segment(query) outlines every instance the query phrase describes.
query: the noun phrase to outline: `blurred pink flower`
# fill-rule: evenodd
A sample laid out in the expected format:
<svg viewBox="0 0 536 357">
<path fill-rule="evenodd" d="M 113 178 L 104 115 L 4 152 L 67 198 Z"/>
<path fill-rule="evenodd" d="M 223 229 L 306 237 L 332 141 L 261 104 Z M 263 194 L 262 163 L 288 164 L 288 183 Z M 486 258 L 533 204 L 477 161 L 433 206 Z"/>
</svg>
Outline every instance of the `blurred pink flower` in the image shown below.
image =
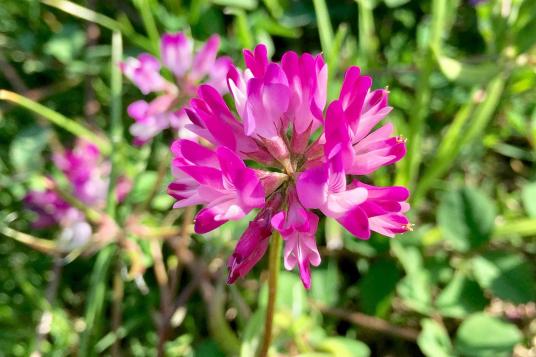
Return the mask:
<svg viewBox="0 0 536 357">
<path fill-rule="evenodd" d="M 200 83 L 209 84 L 223 94 L 227 90 L 225 80 L 229 68 L 232 64 L 232 60 L 228 57 L 217 57 L 220 40 L 218 35 L 211 36 L 195 54 L 193 41 L 183 33 L 164 34 L 161 39 L 160 60 L 147 53 L 142 53 L 136 58 L 131 57 L 120 63 L 120 67 L 124 75 L 132 81 L 145 96 L 151 93 L 156 93 L 156 98 L 150 101 L 141 100 L 131 103 L 128 108 L 128 114 L 135 120 L 130 129 L 135 145 L 142 145 L 148 142 L 155 136 L 164 130 L 171 128 L 178 132 L 179 137 L 184 138 L 195 139 L 196 135 L 184 128 L 187 118 L 181 106 L 194 96 Z M 170 82 L 161 75 L 162 66 L 171 71 L 175 78 L 175 82 Z"/>
<path fill-rule="evenodd" d="M 53 161 L 56 167 L 63 172 L 71 187 L 71 192 L 76 199 L 91 208 L 101 210 L 105 208 L 107 194 L 109 185 L 110 163 L 102 157 L 98 148 L 94 145 L 83 140 L 78 140 L 73 149 L 53 155 Z M 24 204 L 38 215 L 32 225 L 36 228 L 45 228 L 57 225 L 61 226 L 63 230 L 61 237 L 68 245 L 76 242 L 77 247 L 85 244 L 92 234 L 91 226 L 85 220 L 84 214 L 78 209 L 72 206 L 63 199 L 55 189 L 56 183 L 51 179 L 47 179 L 47 188 L 43 191 L 30 191 L 24 198 Z M 117 179 L 116 194 L 118 202 L 123 201 L 133 185 L 128 178 L 122 176 Z"/>
<path fill-rule="evenodd" d="M 284 267 L 289 270 L 298 267 L 301 279 L 307 289 L 311 284 L 310 265 L 318 266 L 321 261 L 315 238 L 319 219 L 313 208 L 334 219 L 359 239 L 368 239 L 373 231 L 390 237 L 411 229 L 405 213 L 410 207 L 406 202 L 410 193 L 403 187 L 377 187 L 365 184 L 352 176 L 369 174 L 381 167 L 395 163 L 405 155 L 405 138 L 393 136 L 393 125 L 387 124 L 376 128 L 391 110 L 387 103 L 388 91 L 383 89 L 371 90 L 372 78 L 361 75 L 359 67 L 350 67 L 346 73 L 339 96 L 326 107 L 327 67 L 321 55 L 285 53 L 280 63 L 269 60 L 265 45 L 259 45 L 252 51 L 244 50 L 246 67 L 243 71 L 231 66 L 226 78 L 236 114 L 228 107 L 217 88 L 202 84 L 185 111 L 191 122 L 185 126 L 217 149 L 209 149 L 187 140 L 177 140 L 172 147 L 174 158 L 172 165 L 175 181 L 169 185 L 169 193 L 177 199 L 176 207 L 199 204 L 205 207 L 196 215 L 195 228 L 197 233 L 209 232 L 228 221 L 241 219 L 254 208 L 261 208 L 240 239 L 228 263 L 230 283 L 245 275 L 265 255 L 273 229 L 277 230 L 285 240 Z M 255 162 L 254 169 L 246 166 L 246 162 Z"/>
</svg>

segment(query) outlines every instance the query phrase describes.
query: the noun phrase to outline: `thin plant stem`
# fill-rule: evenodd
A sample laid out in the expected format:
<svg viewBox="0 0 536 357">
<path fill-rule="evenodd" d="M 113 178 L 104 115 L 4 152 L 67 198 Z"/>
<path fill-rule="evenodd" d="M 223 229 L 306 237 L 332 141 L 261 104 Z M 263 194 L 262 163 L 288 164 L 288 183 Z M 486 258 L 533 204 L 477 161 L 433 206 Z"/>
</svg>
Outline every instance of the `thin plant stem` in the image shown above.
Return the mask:
<svg viewBox="0 0 536 357">
<path fill-rule="evenodd" d="M 447 10 L 448 4 L 446 0 L 433 0 L 432 5 L 432 12 L 430 30 L 430 39 L 429 43 L 426 47 L 421 49 L 422 55 L 417 63 L 420 71 L 415 97 L 416 109 L 411 118 L 409 124 L 408 140 L 407 147 L 408 157 L 400 163 L 400 169 L 397 174 L 396 180 L 396 184 L 407 186 L 411 189 L 415 187 L 422 160 L 422 145 L 426 127 L 426 123 L 430 110 L 429 106 L 432 95 L 432 90 L 430 78 L 436 66 L 435 60 L 434 51 L 439 51 L 447 24 Z"/>
<path fill-rule="evenodd" d="M 123 136 L 122 113 L 122 77 L 119 69 L 118 64 L 122 56 L 122 38 L 120 32 L 114 32 L 112 38 L 111 85 L 111 105 L 110 112 L 111 122 L 109 132 L 112 150 L 111 155 L 112 167 L 110 175 L 110 182 L 108 191 L 107 210 L 109 215 L 115 218 L 116 198 L 115 190 L 117 182 L 120 162 L 119 149 Z"/>
<path fill-rule="evenodd" d="M 374 5 L 372 1 L 364 0 L 357 0 L 358 8 L 358 17 L 359 41 L 360 55 L 363 57 L 365 66 L 368 70 L 373 65 L 377 58 L 378 40 L 375 34 L 375 29 L 373 13 L 373 9 Z"/>
<path fill-rule="evenodd" d="M 120 337 L 119 330 L 121 326 L 122 320 L 122 303 L 124 295 L 124 283 L 121 274 L 121 264 L 118 260 L 115 265 L 115 269 L 113 281 L 112 306 L 112 330 L 116 337 L 112 346 L 111 355 L 115 357 L 120 357 L 122 353 L 121 354 Z"/>
<path fill-rule="evenodd" d="M 269 256 L 269 265 L 268 288 L 268 301 L 266 309 L 263 338 L 259 352 L 259 357 L 267 357 L 272 338 L 273 320 L 274 316 L 277 291 L 277 286 L 280 267 L 280 261 L 282 241 L 280 234 L 278 232 L 274 232 L 271 240 Z"/>
<path fill-rule="evenodd" d="M 351 323 L 369 330 L 389 335 L 412 342 L 416 341 L 421 331 L 408 327 L 394 325 L 385 320 L 376 317 L 363 314 L 358 312 L 335 308 L 328 307 L 313 301 L 311 301 L 313 307 L 317 309 L 325 315 L 332 316 Z"/>
<path fill-rule="evenodd" d="M 89 356 L 94 354 L 92 346 L 92 338 L 101 316 L 104 306 L 106 294 L 107 278 L 109 268 L 114 258 L 117 249 L 117 245 L 108 245 L 98 253 L 90 279 L 90 289 L 88 294 L 87 303 L 84 316 L 85 318 L 86 327 L 80 338 L 80 342 L 78 356 L 82 357 Z"/>
<path fill-rule="evenodd" d="M 16 93 L 6 90 L 0 89 L 0 100 L 5 100 L 21 106 L 43 117 L 54 124 L 78 137 L 85 139 L 97 145 L 104 154 L 108 154 L 110 151 L 110 145 L 107 140 L 97 135 L 88 128 L 71 119 L 70 119 L 59 113 L 30 99 Z"/>
<path fill-rule="evenodd" d="M 108 272 L 111 264 L 117 253 L 117 245 L 108 245 L 99 252 L 90 278 L 90 288 L 85 313 L 86 328 L 82 334 L 80 341 L 79 356 L 83 357 L 88 355 L 92 355 L 92 347 L 91 341 L 101 317 L 105 303 Z M 114 32 L 112 39 L 112 56 L 111 79 L 112 100 L 111 105 L 111 117 L 110 134 L 112 141 L 111 147 L 113 148 L 111 161 L 112 165 L 110 184 L 107 203 L 107 211 L 115 220 L 115 202 L 114 195 L 118 161 L 117 156 L 118 152 L 117 147 L 120 143 L 122 137 L 121 114 L 121 76 L 116 64 L 122 55 L 122 43 L 121 36 L 118 32 Z M 120 308 L 116 305 L 122 303 L 115 297 L 120 296 L 122 301 L 122 294 L 119 294 L 119 289 L 123 287 L 116 284 L 116 279 L 122 279 L 117 271 L 114 278 L 114 293 L 113 308 L 117 314 Z M 115 316 L 115 320 L 120 322 L 120 317 Z M 115 343 L 119 343 L 118 337 Z M 122 235 L 118 235 L 120 240 Z"/>
<path fill-rule="evenodd" d="M 158 44 L 160 43 L 160 36 L 153 15 L 153 10 L 151 9 L 151 5 L 148 0 L 141 0 L 135 3 L 139 5 L 139 12 L 142 18 L 142 21 L 149 38 L 153 46 L 153 51 L 156 55 L 159 50 Z"/>
<path fill-rule="evenodd" d="M 326 55 L 330 55 L 330 49 L 333 42 L 334 35 L 332 25 L 330 19 L 329 14 L 325 0 L 313 0 L 319 34 L 322 50 Z"/>
<path fill-rule="evenodd" d="M 24 244 L 36 250 L 50 255 L 55 254 L 59 251 L 58 245 L 54 241 L 47 239 L 40 238 L 18 231 L 6 226 L 2 223 L 0 223 L 0 234 Z"/>
<path fill-rule="evenodd" d="M 145 37 L 138 34 L 130 28 L 124 25 L 120 22 L 116 20 L 70 1 L 64 0 L 41 0 L 42 3 L 65 12 L 71 15 L 97 24 L 112 31 L 119 31 L 128 38 L 132 42 L 146 50 L 154 51 L 154 46 L 150 40 Z"/>
<path fill-rule="evenodd" d="M 111 158 L 111 169 L 109 185 L 107 197 L 107 212 L 112 219 L 116 220 L 116 188 L 119 170 L 120 160 L 118 147 L 120 146 L 123 137 L 122 116 L 122 76 L 118 64 L 122 57 L 122 38 L 119 32 L 115 31 L 112 35 L 111 83 L 111 105 L 110 112 L 111 122 L 109 132 L 112 147 Z M 124 286 L 121 274 L 121 263 L 116 261 L 113 282 L 112 315 L 112 331 L 116 337 L 112 347 L 112 356 L 117 357 L 121 355 L 120 338 L 118 332 L 121 325 L 122 317 L 122 305 Z M 118 239 L 121 239 L 121 234 Z"/>
<path fill-rule="evenodd" d="M 63 263 L 60 256 L 56 255 L 53 262 L 52 275 L 51 279 L 48 284 L 45 295 L 46 301 L 45 307 L 40 319 L 40 321 L 36 329 L 36 338 L 34 350 L 31 355 L 33 357 L 40 357 L 42 354 L 42 345 L 51 329 L 53 321 L 53 306 L 56 298 L 59 285 L 61 279 L 61 275 Z"/>
</svg>

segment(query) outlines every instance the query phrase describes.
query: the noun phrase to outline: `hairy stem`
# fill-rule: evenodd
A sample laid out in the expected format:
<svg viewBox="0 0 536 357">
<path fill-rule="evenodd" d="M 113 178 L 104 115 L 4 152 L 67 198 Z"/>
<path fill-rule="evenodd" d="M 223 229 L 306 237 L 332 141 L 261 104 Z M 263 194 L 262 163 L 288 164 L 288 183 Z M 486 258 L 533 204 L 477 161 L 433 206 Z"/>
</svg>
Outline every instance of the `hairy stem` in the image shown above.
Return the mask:
<svg viewBox="0 0 536 357">
<path fill-rule="evenodd" d="M 259 357 L 266 357 L 271 343 L 272 335 L 273 320 L 275 309 L 275 305 L 277 293 L 277 285 L 280 267 L 280 258 L 282 242 L 281 237 L 278 232 L 274 232 L 270 246 L 269 259 L 268 295 L 268 303 L 267 303 L 264 327 L 264 333 L 263 338 L 259 352 Z"/>
</svg>

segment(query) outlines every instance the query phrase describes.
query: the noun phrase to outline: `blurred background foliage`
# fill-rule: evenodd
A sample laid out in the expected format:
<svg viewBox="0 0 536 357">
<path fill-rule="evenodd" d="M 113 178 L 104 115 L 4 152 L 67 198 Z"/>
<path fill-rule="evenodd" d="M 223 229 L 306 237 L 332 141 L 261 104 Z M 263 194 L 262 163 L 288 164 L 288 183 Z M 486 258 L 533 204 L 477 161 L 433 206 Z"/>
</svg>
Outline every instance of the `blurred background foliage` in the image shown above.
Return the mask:
<svg viewBox="0 0 536 357">
<path fill-rule="evenodd" d="M 92 133 L 104 137 L 109 128 L 112 108 L 120 106 L 112 88 L 112 31 L 122 34 L 125 55 L 158 51 L 158 38 L 162 32 L 186 31 L 199 41 L 216 32 L 222 36 L 223 50 L 242 65 L 241 50 L 264 42 L 277 60 L 285 50 L 323 52 L 329 66 L 330 96 L 336 95 L 345 69 L 354 64 L 373 77 L 375 88 L 388 86 L 394 111 L 388 117 L 408 140 L 408 156 L 393 170 L 384 169 L 374 175 L 375 185 L 402 184 L 411 187 L 414 231 L 392 240 L 376 235 L 368 241 L 355 240 L 331 220 L 322 220 L 318 235 L 323 262 L 313 273 L 312 290 L 305 291 L 295 273 L 281 273 L 272 353 L 284 356 L 536 356 L 536 330 L 535 281 L 536 233 L 536 1 L 528 0 L 467 1 L 463 0 L 191 0 L 69 1 L 59 0 L 4 0 L 0 5 L 0 86 L 36 101 L 91 129 Z M 262 332 L 266 294 L 264 262 L 234 286 L 225 285 L 225 262 L 247 222 L 230 223 L 206 236 L 192 236 L 190 248 L 197 258 L 193 267 L 179 275 L 177 300 L 162 309 L 152 243 L 134 235 L 127 237 L 140 248 L 134 252 L 110 245 L 93 256 L 57 257 L 20 242 L 22 231 L 54 242 L 58 231 L 33 231 L 29 226 L 32 216 L 21 204 L 27 190 L 43 186 L 44 176 L 58 176 L 49 160 L 55 140 L 70 146 L 75 136 L 39 108 L 32 111 L 2 101 L 0 108 L 0 331 L 0 356 L 116 355 L 153 356 L 159 348 L 161 316 L 171 317 L 163 351 L 170 356 L 254 355 Z M 169 136 L 162 136 L 149 147 L 134 148 L 127 130 L 113 149 L 118 171 L 134 179 L 134 187 L 125 204 L 116 208 L 120 223 L 133 217 L 150 227 L 179 226 L 181 212 L 169 214 L 172 201 L 166 194 Z M 169 246 L 158 240 L 167 267 L 183 267 Z M 124 104 L 141 97 L 136 88 L 126 83 L 122 95 Z M 125 128 L 131 123 L 123 108 L 120 119 Z M 113 320 L 119 303 L 122 318 Z"/>
</svg>

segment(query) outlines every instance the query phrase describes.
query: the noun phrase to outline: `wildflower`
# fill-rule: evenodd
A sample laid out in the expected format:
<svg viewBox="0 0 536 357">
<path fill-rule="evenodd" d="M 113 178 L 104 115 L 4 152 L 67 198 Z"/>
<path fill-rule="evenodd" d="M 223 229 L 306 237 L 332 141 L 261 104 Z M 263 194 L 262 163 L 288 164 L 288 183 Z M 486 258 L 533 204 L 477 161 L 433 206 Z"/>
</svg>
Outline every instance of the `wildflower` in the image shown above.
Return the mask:
<svg viewBox="0 0 536 357">
<path fill-rule="evenodd" d="M 252 51 L 244 50 L 246 69 L 242 71 L 232 66 L 227 76 L 227 82 L 236 114 L 229 108 L 218 90 L 208 85 L 201 85 L 186 111 L 191 123 L 185 126 L 210 143 L 210 148 L 187 140 L 177 140 L 172 147 L 174 158 L 172 165 L 175 181 L 169 185 L 169 193 L 178 200 L 174 207 L 202 204 L 204 208 L 196 215 L 195 230 L 199 234 L 209 232 L 229 220 L 238 220 L 255 208 L 261 209 L 240 239 L 228 263 L 230 283 L 247 274 L 266 252 L 271 234 L 276 229 L 285 241 L 284 266 L 290 271 L 297 266 L 304 286 L 309 289 L 311 282 L 310 265 L 318 266 L 321 261 L 315 237 L 319 221 L 318 211 L 334 219 L 359 239 L 368 239 L 373 231 L 390 237 L 409 230 L 411 226 L 406 216 L 409 191 L 403 187 L 377 187 L 363 183 L 357 176 L 370 174 L 381 167 L 395 163 L 405 155 L 405 139 L 393 135 L 393 125 L 387 124 L 376 128 L 391 110 L 387 103 L 388 91 L 383 89 L 371 90 L 372 78 L 361 75 L 359 67 L 352 67 L 346 72 L 339 97 L 326 106 L 327 67 L 321 55 L 285 53 L 279 63 L 269 60 L 265 46 L 259 45 Z M 245 162 L 255 162 L 254 167 L 248 168 Z"/>
<path fill-rule="evenodd" d="M 130 57 L 119 64 L 124 75 L 136 85 L 144 95 L 155 93 L 157 97 L 151 101 L 139 100 L 130 104 L 127 110 L 128 114 L 135 120 L 130 129 L 135 145 L 143 145 L 165 129 L 172 128 L 178 132 L 179 137 L 184 138 L 195 139 L 195 135 L 183 127 L 188 120 L 182 107 L 188 100 L 194 96 L 199 84 L 203 82 L 209 84 L 221 93 L 226 92 L 225 78 L 232 61 L 229 57 L 217 57 L 220 39 L 217 35 L 211 36 L 203 46 L 194 54 L 193 41 L 183 33 L 164 34 L 161 39 L 160 60 L 147 53 L 142 53 L 136 58 Z M 170 71 L 175 78 L 174 82 L 168 81 L 161 73 L 162 67 Z"/>
<path fill-rule="evenodd" d="M 99 150 L 96 146 L 80 139 L 73 149 L 53 155 L 53 161 L 56 167 L 61 170 L 69 182 L 74 197 L 84 204 L 93 209 L 102 210 L 105 206 L 109 183 L 109 177 L 111 168 L 110 163 L 102 158 Z M 69 250 L 83 246 L 88 242 L 93 232 L 91 226 L 86 220 L 84 214 L 78 209 L 72 206 L 61 197 L 56 188 L 56 182 L 48 177 L 46 181 L 46 189 L 42 191 L 31 191 L 25 196 L 24 201 L 27 207 L 36 213 L 37 217 L 32 224 L 34 228 L 46 228 L 58 225 L 63 229 L 60 237 L 60 244 L 64 249 Z M 122 201 L 131 189 L 131 181 L 124 177 L 120 177 L 117 182 L 116 193 L 118 201 Z"/>
</svg>

